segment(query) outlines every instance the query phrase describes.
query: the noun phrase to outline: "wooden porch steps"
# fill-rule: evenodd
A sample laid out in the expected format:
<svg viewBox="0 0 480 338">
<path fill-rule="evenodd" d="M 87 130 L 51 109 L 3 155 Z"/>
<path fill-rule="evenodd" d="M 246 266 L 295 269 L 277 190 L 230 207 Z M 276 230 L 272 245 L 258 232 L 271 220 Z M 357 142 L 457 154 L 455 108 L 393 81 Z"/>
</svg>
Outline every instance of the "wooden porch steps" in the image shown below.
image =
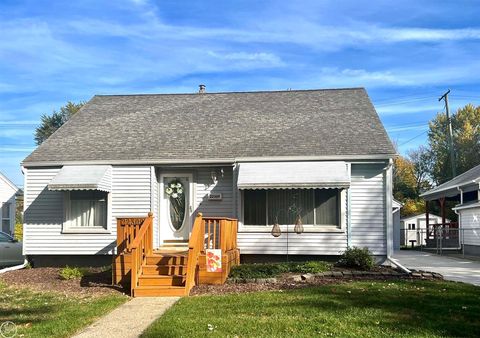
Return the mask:
<svg viewBox="0 0 480 338">
<path fill-rule="evenodd" d="M 117 254 L 113 260 L 112 275 L 113 283 L 122 285 L 129 288 L 132 296 L 137 297 L 160 296 L 188 296 L 194 286 L 202 283 L 211 284 L 221 284 L 225 282 L 231 266 L 239 264 L 239 251 L 236 244 L 237 230 L 237 220 L 220 217 L 212 217 L 204 218 L 200 212 L 195 219 L 189 240 L 167 240 L 157 249 L 153 249 L 153 214 L 149 213 L 147 218 L 117 218 Z M 222 249 L 222 271 L 212 272 L 207 272 L 206 259 L 206 249 Z"/>
<path fill-rule="evenodd" d="M 186 291 L 184 286 L 138 286 L 133 289 L 133 297 L 158 297 L 179 296 L 186 296 Z"/>
<path fill-rule="evenodd" d="M 144 297 L 153 296 L 184 296 L 186 293 L 185 285 L 186 275 L 186 270 L 188 259 L 188 253 L 179 251 L 175 252 L 170 252 L 160 248 L 153 253 L 155 254 L 146 256 L 146 263 L 142 265 L 141 273 L 138 279 L 138 284 L 134 289 L 134 296 L 140 296 Z"/>
</svg>

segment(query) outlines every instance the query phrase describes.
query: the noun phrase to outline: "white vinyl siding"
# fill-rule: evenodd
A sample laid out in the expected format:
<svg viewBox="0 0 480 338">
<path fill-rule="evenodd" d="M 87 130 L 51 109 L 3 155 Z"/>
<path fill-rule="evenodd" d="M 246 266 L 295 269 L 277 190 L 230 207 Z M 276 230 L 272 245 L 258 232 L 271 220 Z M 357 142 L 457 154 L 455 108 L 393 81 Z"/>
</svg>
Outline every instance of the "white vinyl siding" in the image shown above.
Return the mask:
<svg viewBox="0 0 480 338">
<path fill-rule="evenodd" d="M 471 208 L 467 209 L 459 210 L 460 216 L 460 227 L 463 234 L 463 244 L 468 245 L 475 245 L 480 246 L 480 207 Z"/>
<path fill-rule="evenodd" d="M 233 212 L 233 172 L 232 167 L 217 167 L 213 168 L 206 167 L 196 169 L 196 176 L 194 179 L 196 183 L 195 191 L 197 211 L 202 212 L 204 216 L 225 217 L 234 217 Z M 208 197 L 209 193 L 222 194 L 222 200 L 209 200 Z M 214 183 L 211 174 L 213 170 L 216 170 L 218 182 Z M 220 168 L 223 168 L 223 178 L 221 174 Z"/>
<path fill-rule="evenodd" d="M 322 232 L 320 233 L 303 233 L 299 235 L 293 233 L 289 233 L 288 244 L 288 254 L 307 255 L 339 255 L 347 248 L 346 232 Z M 287 236 L 283 232 L 280 237 L 274 238 L 269 232 L 240 232 L 238 235 L 238 243 L 241 254 L 279 254 L 283 255 L 287 254 Z M 289 231 L 293 231 L 293 226 L 289 226 Z M 282 230 L 286 229 L 282 226 Z"/>
<path fill-rule="evenodd" d="M 351 221 L 350 225 L 351 231 L 351 246 L 364 247 L 368 247 L 371 252 L 376 255 L 386 255 L 386 221 L 385 208 L 386 202 L 384 169 L 385 165 L 352 165 L 351 198 L 350 204 L 351 210 Z"/>
<path fill-rule="evenodd" d="M 46 187 L 61 168 L 24 168 L 25 181 L 24 224 L 24 254 L 37 255 L 78 255 L 111 254 L 115 246 L 116 238 L 116 217 L 145 217 L 151 208 L 151 166 L 121 166 L 112 168 L 112 191 L 111 196 L 109 233 L 87 234 L 77 233 L 73 234 L 62 233 L 62 228 L 64 217 L 64 192 L 50 191 Z"/>
</svg>

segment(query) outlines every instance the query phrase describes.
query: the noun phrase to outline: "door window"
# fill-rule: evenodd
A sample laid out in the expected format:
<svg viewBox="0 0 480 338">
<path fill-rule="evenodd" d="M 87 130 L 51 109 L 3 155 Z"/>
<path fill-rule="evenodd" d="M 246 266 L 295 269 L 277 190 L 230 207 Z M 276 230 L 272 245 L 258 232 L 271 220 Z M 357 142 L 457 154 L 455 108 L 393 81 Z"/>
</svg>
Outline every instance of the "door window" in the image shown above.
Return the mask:
<svg viewBox="0 0 480 338">
<path fill-rule="evenodd" d="M 187 190 L 185 186 L 179 179 L 165 178 L 164 187 L 165 185 L 165 197 L 168 199 L 169 207 L 170 222 L 175 230 L 179 230 L 183 225 L 185 220 L 186 212 L 186 198 Z"/>
</svg>

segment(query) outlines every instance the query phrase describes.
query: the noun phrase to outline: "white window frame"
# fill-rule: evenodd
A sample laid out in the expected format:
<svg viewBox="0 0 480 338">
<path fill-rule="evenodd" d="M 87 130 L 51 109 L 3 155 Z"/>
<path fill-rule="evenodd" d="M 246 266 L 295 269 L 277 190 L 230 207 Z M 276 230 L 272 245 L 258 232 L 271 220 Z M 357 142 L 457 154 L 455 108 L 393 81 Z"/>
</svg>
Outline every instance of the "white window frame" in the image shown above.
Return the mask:
<svg viewBox="0 0 480 338">
<path fill-rule="evenodd" d="M 339 218 L 339 225 L 325 225 L 303 224 L 304 232 L 308 232 L 313 233 L 318 232 L 345 233 L 347 224 L 346 225 L 347 199 L 347 189 L 340 189 L 339 210 L 340 213 Z M 273 225 L 269 224 L 265 225 L 248 225 L 244 224 L 244 190 L 240 190 L 240 209 L 239 232 L 271 232 Z M 281 230 L 282 232 L 289 231 L 293 232 L 294 224 L 290 224 L 288 225 L 280 225 Z"/>
<path fill-rule="evenodd" d="M 13 233 L 12 224 L 12 209 L 13 203 L 9 201 L 7 201 L 2 203 L 0 213 L 1 211 L 0 218 L 1 221 L 0 226 L 0 231 L 3 231 L 3 222 L 6 220 L 10 221 L 9 222 L 8 231 L 11 233 Z M 8 205 L 8 217 L 6 218 L 3 217 L 3 209 L 6 204 Z"/>
<path fill-rule="evenodd" d="M 73 226 L 71 219 L 71 208 L 70 191 L 66 191 L 64 194 L 64 217 L 62 229 L 62 233 L 69 234 L 67 233 L 90 234 L 111 234 L 111 228 L 111 193 L 107 191 L 107 220 L 106 229 L 102 226 L 83 227 Z"/>
</svg>

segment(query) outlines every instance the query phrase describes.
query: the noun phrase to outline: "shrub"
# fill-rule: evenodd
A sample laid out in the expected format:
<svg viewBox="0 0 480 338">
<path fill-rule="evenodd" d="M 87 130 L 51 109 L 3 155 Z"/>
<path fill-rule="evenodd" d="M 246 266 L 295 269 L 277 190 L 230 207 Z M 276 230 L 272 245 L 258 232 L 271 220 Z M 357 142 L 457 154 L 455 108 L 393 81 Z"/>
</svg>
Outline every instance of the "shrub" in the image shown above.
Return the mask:
<svg viewBox="0 0 480 338">
<path fill-rule="evenodd" d="M 72 267 L 66 266 L 60 270 L 60 277 L 65 280 L 68 280 L 82 278 L 85 274 L 85 269 L 83 269 L 76 267 Z"/>
<path fill-rule="evenodd" d="M 323 261 L 307 261 L 309 262 L 299 263 L 296 264 L 292 262 L 289 272 L 308 273 L 318 273 L 326 271 L 331 269 L 331 264 Z"/>
<path fill-rule="evenodd" d="M 339 265 L 347 267 L 352 268 L 363 270 L 370 270 L 376 265 L 370 251 L 366 248 L 351 247 L 353 248 L 348 248 L 343 254 L 340 259 L 338 263 Z"/>
<path fill-rule="evenodd" d="M 331 268 L 331 264 L 321 261 L 310 261 L 308 262 L 295 262 L 251 264 L 243 264 L 233 267 L 230 273 L 230 277 L 235 278 L 244 278 L 248 279 L 259 278 L 266 278 L 275 277 L 283 273 L 293 272 L 296 273 L 316 273 L 323 272 Z"/>
</svg>

